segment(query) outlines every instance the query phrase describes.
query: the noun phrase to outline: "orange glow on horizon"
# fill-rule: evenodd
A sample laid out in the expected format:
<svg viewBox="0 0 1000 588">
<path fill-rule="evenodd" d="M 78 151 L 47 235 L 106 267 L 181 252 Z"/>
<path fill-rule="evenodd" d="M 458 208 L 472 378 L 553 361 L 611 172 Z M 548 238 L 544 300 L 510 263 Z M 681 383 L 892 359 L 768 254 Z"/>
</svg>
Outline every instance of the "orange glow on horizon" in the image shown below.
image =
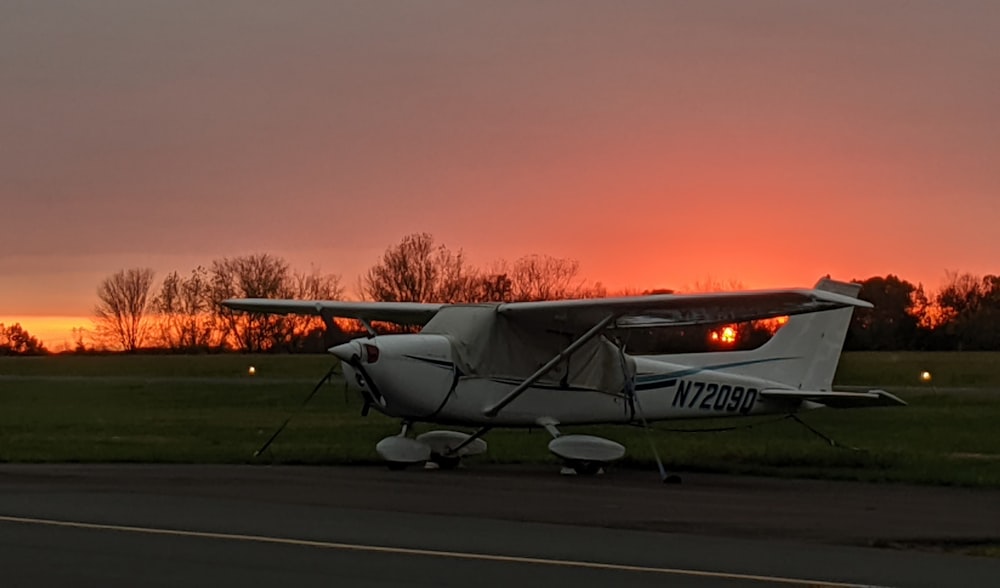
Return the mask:
<svg viewBox="0 0 1000 588">
<path fill-rule="evenodd" d="M 0 316 L 0 323 L 7 327 L 18 324 L 33 337 L 37 339 L 51 352 L 58 352 L 73 349 L 74 344 L 73 329 L 93 330 L 93 324 L 90 317 L 72 316 L 45 316 L 25 315 L 23 316 Z"/>
</svg>

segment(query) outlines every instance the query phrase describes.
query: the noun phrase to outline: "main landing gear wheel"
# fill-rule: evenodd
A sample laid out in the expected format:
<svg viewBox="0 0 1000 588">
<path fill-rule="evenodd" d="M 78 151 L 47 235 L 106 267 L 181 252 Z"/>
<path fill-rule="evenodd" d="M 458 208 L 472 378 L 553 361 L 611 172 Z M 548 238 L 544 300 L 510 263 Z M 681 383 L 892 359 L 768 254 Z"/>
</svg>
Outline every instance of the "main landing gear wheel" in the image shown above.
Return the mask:
<svg viewBox="0 0 1000 588">
<path fill-rule="evenodd" d="M 549 450 L 555 455 L 562 458 L 567 467 L 578 475 L 583 476 L 593 476 L 602 472 L 605 466 L 622 458 L 626 452 L 624 446 L 613 441 L 599 437 L 588 435 L 561 435 L 549 442 Z"/>
</svg>

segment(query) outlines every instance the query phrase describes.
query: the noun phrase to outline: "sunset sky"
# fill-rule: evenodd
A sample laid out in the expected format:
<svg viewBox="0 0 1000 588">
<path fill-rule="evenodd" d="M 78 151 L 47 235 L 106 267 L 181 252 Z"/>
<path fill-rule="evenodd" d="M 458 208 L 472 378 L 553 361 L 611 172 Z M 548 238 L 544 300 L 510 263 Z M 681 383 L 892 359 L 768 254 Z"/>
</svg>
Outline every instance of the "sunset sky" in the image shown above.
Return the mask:
<svg viewBox="0 0 1000 588">
<path fill-rule="evenodd" d="M 739 280 L 748 287 L 806 286 L 827 272 L 842 280 L 894 273 L 935 290 L 949 270 L 1000 273 L 1000 2 L 605 1 L 262 1 L 5 0 L 0 12 L 0 322 L 18 322 L 56 348 L 72 323 L 87 327 L 101 277 L 134 265 L 182 273 L 220 257 L 268 251 L 296 265 L 340 274 L 348 286 L 406 233 L 426 231 L 479 264 L 536 252 L 577 259 L 583 276 L 616 288 L 679 287 L 708 279 Z"/>
</svg>

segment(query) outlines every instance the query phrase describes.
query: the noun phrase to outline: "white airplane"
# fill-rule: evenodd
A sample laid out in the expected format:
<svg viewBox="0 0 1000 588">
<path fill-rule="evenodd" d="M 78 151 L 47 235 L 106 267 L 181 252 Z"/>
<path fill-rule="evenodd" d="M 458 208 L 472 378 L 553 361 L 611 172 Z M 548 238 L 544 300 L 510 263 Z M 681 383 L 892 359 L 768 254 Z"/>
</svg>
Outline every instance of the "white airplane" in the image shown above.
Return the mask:
<svg viewBox="0 0 1000 588">
<path fill-rule="evenodd" d="M 558 426 L 602 423 L 644 425 L 651 421 L 791 413 L 811 408 L 904 405 L 902 400 L 884 391 L 853 392 L 833 391 L 831 385 L 854 307 L 872 307 L 855 297 L 860 286 L 823 278 L 813 289 L 784 289 L 681 295 L 666 294 L 634 297 L 483 304 L 461 304 L 232 299 L 222 303 L 232 309 L 262 313 L 319 315 L 330 325 L 334 318 L 360 319 L 370 334 L 329 349 L 341 361 L 346 382 L 365 400 L 364 415 L 370 407 L 402 421 L 401 433 L 378 442 L 376 450 L 392 469 L 430 461 L 444 468 L 456 466 L 461 457 L 487 451 L 482 436 L 496 427 L 544 427 L 553 437 L 548 449 L 577 473 L 590 474 L 625 455 L 625 447 L 611 440 L 590 435 L 560 434 Z M 641 356 L 630 355 L 609 337 L 609 330 L 635 327 L 722 324 L 789 315 L 789 320 L 765 345 L 753 350 Z M 420 333 L 375 335 L 372 320 L 422 326 Z M 411 424 L 426 423 L 478 428 L 473 434 L 439 429 L 411 437 Z"/>
</svg>

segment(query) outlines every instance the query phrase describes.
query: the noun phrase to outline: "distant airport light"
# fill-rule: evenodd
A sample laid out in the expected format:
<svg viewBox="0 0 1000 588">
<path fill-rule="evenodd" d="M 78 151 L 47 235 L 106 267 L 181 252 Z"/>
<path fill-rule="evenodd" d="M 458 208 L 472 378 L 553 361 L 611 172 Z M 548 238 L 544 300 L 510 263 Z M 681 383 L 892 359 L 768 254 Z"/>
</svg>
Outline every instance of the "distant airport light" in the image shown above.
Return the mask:
<svg viewBox="0 0 1000 588">
<path fill-rule="evenodd" d="M 928 371 L 923 371 L 920 375 L 920 377 L 921 381 L 925 382 L 929 382 L 932 380 L 932 376 L 930 372 Z"/>
<path fill-rule="evenodd" d="M 255 367 L 254 366 L 250 366 L 248 370 L 248 374 L 252 376 L 255 375 L 256 371 Z"/>
</svg>

